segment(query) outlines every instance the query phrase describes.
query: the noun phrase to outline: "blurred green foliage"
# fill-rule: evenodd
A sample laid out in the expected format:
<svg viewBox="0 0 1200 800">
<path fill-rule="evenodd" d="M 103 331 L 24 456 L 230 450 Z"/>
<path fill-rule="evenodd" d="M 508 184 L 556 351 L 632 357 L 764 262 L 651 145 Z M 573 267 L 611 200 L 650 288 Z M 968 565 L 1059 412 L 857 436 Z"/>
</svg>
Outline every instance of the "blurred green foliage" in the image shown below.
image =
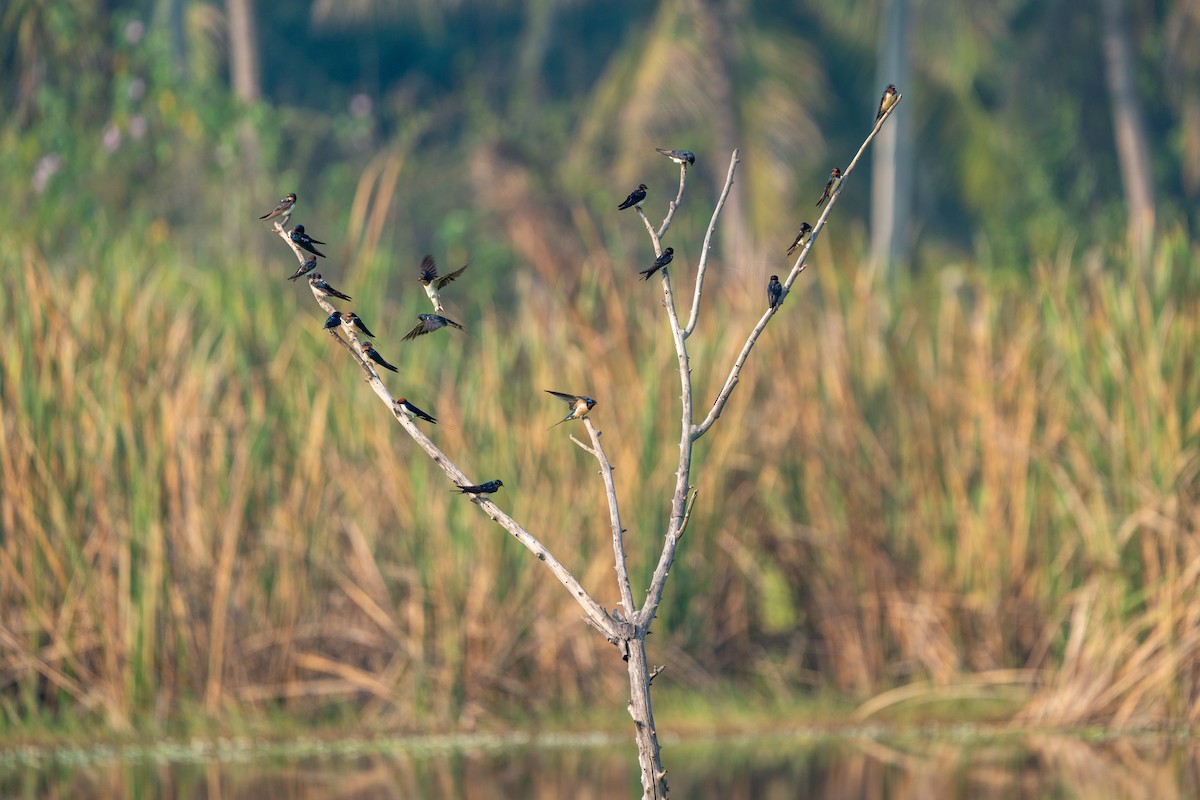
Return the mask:
<svg viewBox="0 0 1200 800">
<path fill-rule="evenodd" d="M 348 5 L 294 0 L 254 5 L 265 103 L 240 108 L 227 90 L 229 36 L 223 4 L 188 0 L 124 2 L 14 0 L 0 16 L 0 93 L 11 112 L 0 126 L 0 167 L 16 220 L 46 248 L 77 256 L 98 239 L 161 221 L 193 231 L 189 242 L 211 257 L 208 224 L 232 203 L 262 204 L 292 188 L 301 190 L 307 212 L 333 226 L 345 222 L 349 196 L 372 155 L 401 148 L 412 156 L 391 217 L 400 229 L 385 245 L 429 247 L 463 239 L 473 253 L 485 245 L 503 211 L 478 200 L 470 163 L 483 146 L 500 148 L 535 180 L 537 193 L 558 204 L 616 196 L 647 170 L 647 144 L 685 145 L 701 154 L 698 172 L 707 183 L 719 181 L 728 145 L 744 149 L 749 235 L 770 242 L 784 237 L 829 169 L 858 139 L 879 92 L 872 70 L 878 4 L 867 0 L 842 5 L 703 2 L 572 4 L 557 2 L 363 2 Z M 967 254 L 981 247 L 1000 264 L 1021 264 L 1055 252 L 1066 233 L 1082 246 L 1120 242 L 1123 232 L 1123 200 L 1113 145 L 1096 14 L 1067 2 L 1011 2 L 966 4 L 948 10 L 917 1 L 910 33 L 915 70 L 904 108 L 917 129 L 917 266 L 936 267 L 948 251 Z M 1195 136 L 1183 122 L 1200 73 L 1186 53 L 1196 42 L 1197 23 L 1185 3 L 1167 2 L 1131 6 L 1131 31 L 1140 59 L 1162 220 L 1190 227 L 1196 223 Z M 865 215 L 866 192 L 848 194 L 843 212 Z"/>
</svg>

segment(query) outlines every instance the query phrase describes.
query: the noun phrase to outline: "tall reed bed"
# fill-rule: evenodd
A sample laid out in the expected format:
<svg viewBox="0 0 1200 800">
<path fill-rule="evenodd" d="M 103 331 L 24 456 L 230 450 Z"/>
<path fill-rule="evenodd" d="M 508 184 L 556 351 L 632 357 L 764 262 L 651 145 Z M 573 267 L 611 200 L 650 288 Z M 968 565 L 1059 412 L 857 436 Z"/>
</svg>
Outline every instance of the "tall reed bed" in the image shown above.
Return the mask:
<svg viewBox="0 0 1200 800">
<path fill-rule="evenodd" d="M 1009 685 L 1029 687 L 1023 715 L 1045 723 L 1194 721 L 1198 712 L 1197 379 L 1190 356 L 1200 338 L 1196 255 L 1181 235 L 1165 243 L 1148 275 L 1072 253 L 1032 269 L 1032 280 L 1007 279 L 960 267 L 895 287 L 826 252 L 788 300 L 788 312 L 760 343 L 732 403 L 699 451 L 698 502 L 665 603 L 656 660 L 671 664 L 664 678 L 699 687 L 727 677 L 773 693 L 819 683 L 865 698 L 901 683 L 919 688 L 905 699 Z M 113 726 L 168 724 L 197 709 L 216 718 L 280 711 L 304 717 L 348 708 L 365 724 L 394 728 L 471 727 L 502 708 L 610 702 L 622 693 L 623 672 L 534 560 L 478 517 L 378 408 L 351 361 L 319 333 L 320 317 L 306 290 L 250 264 L 214 269 L 183 250 L 148 253 L 140 241 L 117 239 L 82 270 L 66 270 L 13 241 L 0 248 L 8 338 L 0 360 L 0 709 L 7 720 L 98 718 Z M 617 600 L 598 475 L 569 437 L 549 388 L 592 394 L 621 495 L 635 579 L 645 588 L 671 492 L 677 393 L 657 295 L 589 246 L 571 289 L 517 277 L 516 304 L 488 305 L 486 277 L 464 319 L 472 333 L 399 342 L 419 304 L 378 258 L 358 265 L 345 289 L 401 372 L 389 385 L 438 416 L 437 441 L 478 479 L 504 478 L 501 500 L 611 607 Z M 709 402 L 763 301 L 765 281 L 719 266 L 702 327 L 691 341 L 698 399 Z"/>
</svg>

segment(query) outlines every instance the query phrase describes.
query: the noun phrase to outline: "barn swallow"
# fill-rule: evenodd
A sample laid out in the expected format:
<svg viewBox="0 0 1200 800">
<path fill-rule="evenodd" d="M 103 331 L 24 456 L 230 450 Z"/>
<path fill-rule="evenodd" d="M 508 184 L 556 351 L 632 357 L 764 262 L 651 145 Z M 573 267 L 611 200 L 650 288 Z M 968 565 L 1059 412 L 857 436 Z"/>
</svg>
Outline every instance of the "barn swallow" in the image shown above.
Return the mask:
<svg viewBox="0 0 1200 800">
<path fill-rule="evenodd" d="M 432 256 L 426 255 L 421 264 L 420 275 L 419 279 L 432 303 L 436 312 L 440 313 L 445 310 L 440 299 L 439 291 L 462 274 L 469 265 L 465 265 L 459 269 L 442 277 L 438 277 L 436 264 Z"/>
<path fill-rule="evenodd" d="M 430 333 L 446 326 L 451 326 L 466 331 L 463 326 L 443 316 L 435 314 L 419 314 L 418 316 L 421 321 L 407 334 L 402 338 L 405 340 L 411 340 L 418 336 Z"/>
<path fill-rule="evenodd" d="M 651 267 L 639 272 L 639 274 L 643 276 L 644 280 L 648 280 L 659 270 L 666 267 L 673 260 L 673 247 L 667 247 L 654 261 Z"/>
<path fill-rule="evenodd" d="M 883 93 L 875 121 L 878 122 L 891 107 L 894 106 L 897 100 L 897 90 L 895 84 L 889 84 Z"/>
<path fill-rule="evenodd" d="M 798 233 L 787 251 L 787 255 L 791 255 L 801 244 L 806 237 L 808 237 L 812 230 L 810 224 L 806 222 L 802 222 Z"/>
<path fill-rule="evenodd" d="M 329 296 L 333 296 L 348 301 L 353 300 L 350 296 L 340 292 L 333 287 L 324 279 L 320 272 L 309 275 L 308 281 L 313 291 L 319 298 L 323 299 Z M 315 257 L 310 259 L 315 267 L 316 261 Z"/>
<path fill-rule="evenodd" d="M 333 311 L 327 318 L 323 326 L 325 330 L 330 330 L 339 327 L 343 322 L 342 312 L 338 311 Z"/>
<path fill-rule="evenodd" d="M 362 345 L 363 354 L 373 361 L 386 369 L 398 373 L 399 371 L 396 367 L 385 360 L 374 348 L 371 342 L 364 342 Z"/>
<path fill-rule="evenodd" d="M 773 309 L 777 307 L 782 299 L 783 287 L 779 281 L 777 275 L 772 275 L 767 288 L 767 292 L 769 304 L 769 308 Z"/>
<path fill-rule="evenodd" d="M 285 222 L 289 219 L 294 205 L 297 201 L 297 195 L 294 193 L 290 193 L 281 199 L 278 205 L 269 213 L 260 217 L 259 220 L 267 220 L 282 216 Z"/>
<path fill-rule="evenodd" d="M 294 229 L 288 233 L 291 241 L 303 249 L 318 256 L 327 257 L 313 246 L 315 244 L 325 244 L 324 242 L 314 239 L 305 233 L 305 229 L 303 225 L 296 225 Z"/>
<path fill-rule="evenodd" d="M 625 200 L 618 206 L 618 210 L 623 210 L 632 207 L 636 207 L 640 208 L 644 202 L 647 196 L 647 186 L 642 182 L 635 190 L 631 192 Z"/>
<path fill-rule="evenodd" d="M 551 427 L 554 427 L 569 420 L 576 419 L 580 419 L 586 416 L 591 409 L 596 405 L 597 401 L 589 397 L 580 395 L 576 395 L 549 390 L 544 391 L 555 396 L 565 401 L 570 408 L 568 415 Z"/>
<path fill-rule="evenodd" d="M 841 181 L 841 173 L 840 169 L 836 167 L 832 169 L 829 180 L 825 187 L 822 195 L 816 204 L 819 207 L 832 197 Z"/>
<path fill-rule="evenodd" d="M 461 494 L 470 494 L 493 493 L 503 486 L 503 482 L 497 479 L 478 485 L 469 485 L 455 484 L 459 489 Z"/>
<path fill-rule="evenodd" d="M 399 397 L 394 399 L 395 404 L 403 411 L 410 415 L 432 423 L 436 424 L 438 420 L 415 406 L 404 397 Z"/>
<path fill-rule="evenodd" d="M 376 338 L 374 334 L 370 331 L 362 320 L 355 313 L 351 312 L 341 316 L 341 324 L 346 328 L 348 333 L 354 334 L 353 328 L 356 328 L 363 333 L 372 338 Z"/>
<path fill-rule="evenodd" d="M 656 151 L 662 155 L 667 157 L 677 164 L 681 165 L 686 164 L 690 165 L 694 164 L 695 157 L 693 152 L 685 150 L 656 148 Z"/>
<path fill-rule="evenodd" d="M 295 272 L 288 279 L 289 281 L 293 281 L 315 269 L 317 265 L 317 261 L 316 256 L 312 256 L 307 260 L 300 264 Z"/>
</svg>

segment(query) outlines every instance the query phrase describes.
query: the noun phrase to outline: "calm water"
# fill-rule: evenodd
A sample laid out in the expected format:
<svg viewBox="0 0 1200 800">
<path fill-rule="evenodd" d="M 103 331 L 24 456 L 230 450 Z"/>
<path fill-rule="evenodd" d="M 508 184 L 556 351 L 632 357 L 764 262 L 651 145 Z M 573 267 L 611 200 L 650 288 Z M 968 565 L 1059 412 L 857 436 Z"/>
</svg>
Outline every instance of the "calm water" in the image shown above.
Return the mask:
<svg viewBox="0 0 1200 800">
<path fill-rule="evenodd" d="M 135 748 L 0 753 L 0 798 L 208 798 L 224 800 L 291 798 L 393 799 L 416 800 L 517 798 L 603 800 L 640 797 L 631 745 L 622 739 L 597 738 L 480 740 L 386 740 L 293 744 L 263 748 L 246 741 L 157 747 L 151 752 Z M 916 800 L 1016 798 L 1140 798 L 1166 800 L 1200 798 L 1200 744 L 1160 738 L 1124 738 L 1095 743 L 1057 736 L 1026 735 L 997 741 L 966 743 L 942 736 L 933 739 L 910 736 L 895 742 L 869 737 L 802 737 L 689 741 L 663 745 L 673 797 L 729 800 L 811 798 L 846 800 Z"/>
</svg>

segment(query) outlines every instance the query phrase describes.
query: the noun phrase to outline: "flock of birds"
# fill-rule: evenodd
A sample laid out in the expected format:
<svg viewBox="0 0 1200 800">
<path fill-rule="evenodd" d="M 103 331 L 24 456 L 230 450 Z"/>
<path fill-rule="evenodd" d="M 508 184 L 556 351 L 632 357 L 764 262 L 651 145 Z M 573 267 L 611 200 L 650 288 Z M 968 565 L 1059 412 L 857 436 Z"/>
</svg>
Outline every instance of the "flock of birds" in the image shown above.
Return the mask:
<svg viewBox="0 0 1200 800">
<path fill-rule="evenodd" d="M 418 278 L 434 308 L 434 313 L 418 314 L 419 322 L 402 338 L 409 341 L 449 326 L 465 332 L 463 325 L 445 316 L 440 291 L 463 274 L 468 265 L 440 277 L 434 258 L 427 254 L 422 261 Z M 327 257 L 315 247 L 326 243 L 312 238 L 301 224 L 297 224 L 287 234 L 292 243 L 310 255 L 287 280 L 293 281 L 305 275 L 314 294 L 321 301 L 333 297 L 348 301 L 353 299 L 331 286 L 316 269 L 318 257 Z M 376 338 L 358 315 L 334 310 L 326 320 L 323 328 L 331 331 L 340 327 L 355 340 L 357 332 L 371 338 Z M 584 418 L 597 404 L 596 400 L 587 396 L 549 390 L 545 391 L 568 404 L 569 413 L 551 428 L 571 420 Z M 288 193 L 271 212 L 261 216 L 260 220 L 275 221 L 282 226 L 289 222 L 297 201 L 296 193 Z M 685 170 L 696 162 L 694 153 L 686 150 L 656 148 L 657 152 L 665 156 Z M 641 208 L 648 195 L 647 184 L 641 183 L 617 206 L 618 210 Z M 455 484 L 462 494 L 476 495 L 495 492 L 504 485 L 500 478 L 475 485 Z M 640 275 L 647 280 L 672 262 L 674 249 L 667 246 Z M 436 424 L 437 420 L 401 396 L 393 400 L 396 407 L 410 417 Z M 834 167 L 816 204 L 818 208 L 831 199 L 843 178 L 840 168 Z M 875 120 L 876 124 L 899 99 L 895 85 L 889 84 L 883 93 Z M 360 346 L 364 356 L 383 368 L 395 372 L 400 371 L 381 356 L 370 341 L 363 341 Z M 783 288 L 777 275 L 771 275 L 767 289 L 769 308 L 775 309 L 782 300 Z M 805 220 L 787 251 L 789 256 L 812 235 L 812 226 Z"/>
</svg>

